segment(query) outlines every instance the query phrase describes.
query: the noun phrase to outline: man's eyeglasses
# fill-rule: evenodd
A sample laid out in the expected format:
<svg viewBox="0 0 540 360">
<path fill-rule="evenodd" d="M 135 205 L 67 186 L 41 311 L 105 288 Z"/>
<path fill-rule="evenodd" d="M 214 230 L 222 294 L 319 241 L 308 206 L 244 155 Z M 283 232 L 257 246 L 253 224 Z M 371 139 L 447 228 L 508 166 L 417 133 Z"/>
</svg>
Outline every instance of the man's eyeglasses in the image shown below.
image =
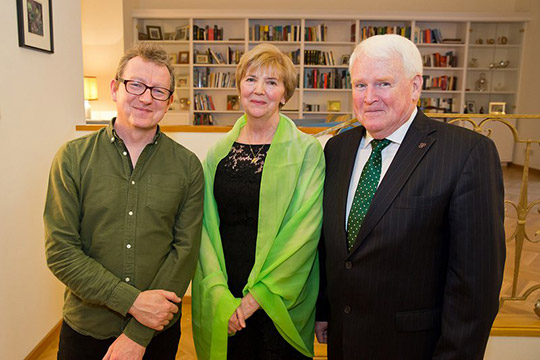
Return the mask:
<svg viewBox="0 0 540 360">
<path fill-rule="evenodd" d="M 136 95 L 140 95 L 144 94 L 147 89 L 149 89 L 152 98 L 159 101 L 167 101 L 173 93 L 169 89 L 161 87 L 151 87 L 141 82 L 134 80 L 127 80 L 120 78 L 116 79 L 125 85 L 126 90 L 129 94 Z"/>
</svg>

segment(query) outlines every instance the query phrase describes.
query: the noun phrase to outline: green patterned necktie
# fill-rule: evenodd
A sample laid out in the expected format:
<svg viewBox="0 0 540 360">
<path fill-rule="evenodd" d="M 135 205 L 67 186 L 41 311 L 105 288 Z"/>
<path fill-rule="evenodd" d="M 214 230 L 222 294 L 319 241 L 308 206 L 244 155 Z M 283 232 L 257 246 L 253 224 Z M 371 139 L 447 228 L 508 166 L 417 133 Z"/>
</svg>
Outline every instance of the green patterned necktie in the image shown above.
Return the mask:
<svg viewBox="0 0 540 360">
<path fill-rule="evenodd" d="M 347 238 L 348 250 L 350 251 L 354 244 L 365 216 L 368 210 L 378 185 L 381 173 L 382 158 L 381 151 L 392 142 L 387 139 L 378 140 L 374 139 L 371 141 L 372 151 L 370 156 L 362 171 L 353 200 L 348 219 L 347 228 Z"/>
</svg>

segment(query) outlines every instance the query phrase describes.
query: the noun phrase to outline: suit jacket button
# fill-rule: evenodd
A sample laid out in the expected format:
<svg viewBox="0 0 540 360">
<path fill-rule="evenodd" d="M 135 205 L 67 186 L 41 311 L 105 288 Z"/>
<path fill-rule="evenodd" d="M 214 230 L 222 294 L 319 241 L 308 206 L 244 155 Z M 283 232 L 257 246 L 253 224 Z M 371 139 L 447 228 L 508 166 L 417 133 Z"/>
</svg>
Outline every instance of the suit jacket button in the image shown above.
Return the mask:
<svg viewBox="0 0 540 360">
<path fill-rule="evenodd" d="M 346 263 L 345 261 L 345 268 L 348 269 L 352 269 L 352 263 L 351 261 L 347 261 Z"/>
<path fill-rule="evenodd" d="M 352 310 L 350 306 L 348 305 L 347 304 L 344 308 L 344 312 L 347 314 L 351 313 Z"/>
</svg>

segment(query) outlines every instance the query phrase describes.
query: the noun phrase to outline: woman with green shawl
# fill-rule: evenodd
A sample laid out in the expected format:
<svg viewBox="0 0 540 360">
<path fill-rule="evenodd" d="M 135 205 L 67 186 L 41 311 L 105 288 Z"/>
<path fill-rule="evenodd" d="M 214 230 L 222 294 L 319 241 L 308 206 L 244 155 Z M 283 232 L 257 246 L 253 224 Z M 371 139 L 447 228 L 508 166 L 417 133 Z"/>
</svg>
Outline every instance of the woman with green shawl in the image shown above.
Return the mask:
<svg viewBox="0 0 540 360">
<path fill-rule="evenodd" d="M 193 330 L 198 359 L 305 359 L 313 356 L 315 306 L 319 283 L 319 267 L 317 253 L 322 217 L 322 197 L 324 177 L 324 158 L 321 145 L 315 138 L 299 131 L 290 119 L 278 112 L 294 93 L 297 81 L 296 71 L 290 59 L 272 44 L 260 44 L 241 57 L 236 74 L 237 87 L 245 114 L 239 118 L 231 131 L 210 150 L 204 163 L 205 179 L 205 199 L 201 251 L 192 290 Z"/>
</svg>

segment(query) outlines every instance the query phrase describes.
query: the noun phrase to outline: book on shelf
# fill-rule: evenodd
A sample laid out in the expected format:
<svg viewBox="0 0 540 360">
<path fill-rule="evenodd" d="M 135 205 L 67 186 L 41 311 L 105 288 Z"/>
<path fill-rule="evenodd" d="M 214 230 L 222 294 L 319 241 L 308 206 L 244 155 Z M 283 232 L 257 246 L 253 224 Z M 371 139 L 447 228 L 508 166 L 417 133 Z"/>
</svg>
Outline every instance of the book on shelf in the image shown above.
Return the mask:
<svg viewBox="0 0 540 360">
<path fill-rule="evenodd" d="M 410 39 L 411 33 L 411 26 L 399 26 L 395 25 L 393 26 L 387 25 L 389 26 L 366 26 L 362 27 L 360 37 L 363 40 L 375 35 L 394 34 L 400 35 Z M 353 28 L 354 24 L 351 27 L 351 35 L 353 32 Z"/>
<path fill-rule="evenodd" d="M 305 35 L 304 40 L 306 41 L 321 42 L 327 41 L 328 35 L 328 30 L 327 26 L 323 23 L 316 26 L 306 27 L 305 28 Z"/>
<path fill-rule="evenodd" d="M 195 113 L 194 116 L 193 124 L 196 125 L 214 125 L 214 122 L 212 114 L 207 114 Z"/>
<path fill-rule="evenodd" d="M 423 60 L 423 65 L 426 67 L 457 67 L 457 56 L 455 56 L 453 51 L 445 52 L 445 55 L 441 55 L 440 53 L 436 52 L 437 53 L 427 54 L 422 56 Z"/>
<path fill-rule="evenodd" d="M 415 27 L 414 38 L 414 42 L 420 44 L 430 44 L 439 43 L 439 44 L 443 43 L 443 39 L 441 31 L 437 28 L 429 29 L 420 29 L 419 27 Z"/>
<path fill-rule="evenodd" d="M 210 70 L 210 68 L 205 68 L 201 69 L 194 69 L 194 88 L 236 88 L 236 80 L 234 72 L 215 72 Z"/>
<path fill-rule="evenodd" d="M 423 75 L 423 81 L 422 90 L 432 90 L 451 91 L 455 91 L 457 88 L 457 76 L 447 76 L 445 75 L 436 77 L 429 75 Z"/>
<path fill-rule="evenodd" d="M 418 105 L 421 110 L 426 112 L 449 113 L 458 113 L 458 101 L 456 101 L 452 98 L 428 97 L 421 97 L 418 101 Z"/>
<path fill-rule="evenodd" d="M 305 69 L 304 82 L 304 88 L 309 89 L 351 89 L 350 79 L 350 75 L 347 69 L 323 69 L 325 70 L 318 69 Z"/>
<path fill-rule="evenodd" d="M 211 110 L 215 110 L 215 108 L 212 97 L 211 95 L 203 94 L 195 94 L 194 99 L 195 106 L 195 110 L 207 110 L 205 111 Z"/>
<path fill-rule="evenodd" d="M 204 26 L 193 25 L 193 39 L 196 40 L 209 40 L 207 41 L 223 40 L 223 27 L 219 27 L 216 25 L 211 26 L 209 25 Z"/>
<path fill-rule="evenodd" d="M 291 42 L 296 41 L 300 41 L 300 27 L 297 25 L 263 25 L 255 24 L 252 26 L 250 26 L 249 33 L 249 37 L 251 41 L 286 41 Z"/>
<path fill-rule="evenodd" d="M 336 65 L 334 56 L 332 51 L 310 50 L 304 50 L 304 65 L 323 65 L 334 66 Z"/>
</svg>

